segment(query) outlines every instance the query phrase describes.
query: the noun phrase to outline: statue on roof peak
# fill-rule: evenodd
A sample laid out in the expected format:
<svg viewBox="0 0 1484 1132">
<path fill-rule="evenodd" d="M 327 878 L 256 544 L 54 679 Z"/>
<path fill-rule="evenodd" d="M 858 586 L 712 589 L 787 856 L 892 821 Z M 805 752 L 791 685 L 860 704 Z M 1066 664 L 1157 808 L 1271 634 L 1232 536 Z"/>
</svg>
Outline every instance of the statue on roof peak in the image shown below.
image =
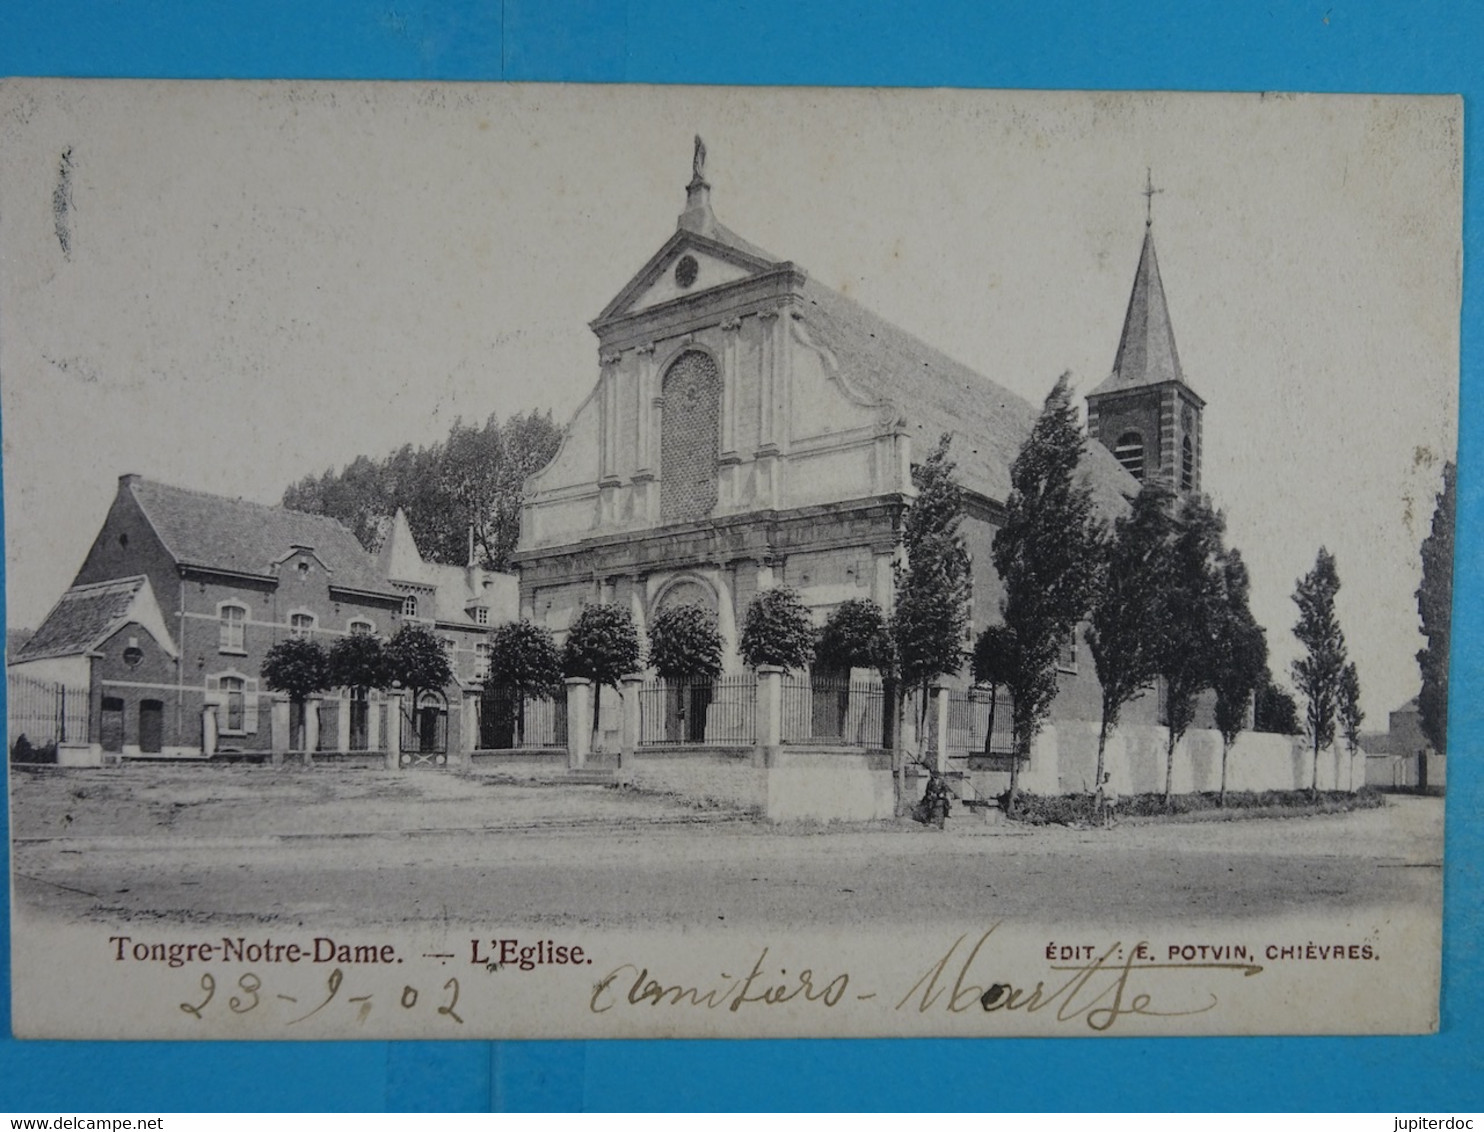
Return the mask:
<svg viewBox="0 0 1484 1132">
<path fill-rule="evenodd" d="M 706 146 L 700 135 L 696 134 L 694 138 L 693 165 L 693 181 L 704 182 L 705 178 Z"/>
</svg>

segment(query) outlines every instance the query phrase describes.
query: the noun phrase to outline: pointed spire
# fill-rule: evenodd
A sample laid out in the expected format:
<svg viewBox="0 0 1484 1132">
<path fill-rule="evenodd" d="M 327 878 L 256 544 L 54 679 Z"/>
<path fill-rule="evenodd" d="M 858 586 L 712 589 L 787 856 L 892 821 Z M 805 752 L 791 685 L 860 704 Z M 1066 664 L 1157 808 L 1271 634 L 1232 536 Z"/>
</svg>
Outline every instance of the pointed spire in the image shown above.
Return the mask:
<svg viewBox="0 0 1484 1132">
<path fill-rule="evenodd" d="M 677 228 L 707 236 L 713 236 L 717 225 L 711 209 L 709 196 L 710 186 L 705 179 L 706 146 L 701 137 L 697 134 L 694 139 L 693 162 L 693 176 L 687 187 L 687 199 L 685 208 L 678 218 Z"/>
<path fill-rule="evenodd" d="M 1100 393 L 1141 387 L 1173 381 L 1184 382 L 1158 266 L 1151 224 L 1147 224 L 1143 245 L 1111 376 L 1095 391 Z"/>
<path fill-rule="evenodd" d="M 382 573 L 389 579 L 405 581 L 421 581 L 424 563 L 416 543 L 406 515 L 402 508 L 398 507 L 393 518 L 390 530 L 381 548 L 378 558 Z"/>
</svg>

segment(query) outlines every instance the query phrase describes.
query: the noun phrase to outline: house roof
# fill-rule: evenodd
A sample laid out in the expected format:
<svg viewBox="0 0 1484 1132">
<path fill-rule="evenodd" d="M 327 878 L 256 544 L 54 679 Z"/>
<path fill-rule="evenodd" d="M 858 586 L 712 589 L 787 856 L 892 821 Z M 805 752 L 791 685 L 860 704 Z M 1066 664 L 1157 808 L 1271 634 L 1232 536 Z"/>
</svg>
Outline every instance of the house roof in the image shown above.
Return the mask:
<svg viewBox="0 0 1484 1132">
<path fill-rule="evenodd" d="M 804 284 L 805 321 L 836 358 L 846 379 L 867 394 L 893 405 L 906 423 L 916 452 L 927 453 L 945 431 L 955 436 L 951 451 L 962 486 L 1000 503 L 1010 494 L 1010 468 L 1039 414 L 1030 402 L 810 277 Z M 1136 481 L 1101 444 L 1089 440 L 1082 462 L 1098 504 L 1104 511 L 1120 511 L 1139 488 Z"/>
<path fill-rule="evenodd" d="M 159 637 L 163 622 L 147 579 L 143 575 L 127 578 L 75 586 L 64 593 L 35 633 L 9 660 L 13 663 L 89 653 L 126 623 L 137 620 Z M 168 636 L 159 642 L 173 652 Z"/>
<path fill-rule="evenodd" d="M 310 547 L 330 572 L 330 584 L 360 591 L 392 594 L 391 590 L 372 557 L 349 530 L 333 518 L 204 493 L 133 477 L 126 479 L 126 486 L 177 563 L 250 575 L 274 576 L 276 564 L 296 547 Z"/>
<path fill-rule="evenodd" d="M 476 606 L 490 607 L 492 619 L 505 620 L 513 617 L 516 607 L 510 599 L 514 580 L 512 576 L 476 567 L 464 567 L 427 561 L 422 558 L 404 511 L 398 507 L 391 528 L 378 556 L 378 566 L 390 582 L 433 589 L 433 618 L 446 623 L 470 623 L 469 608 Z"/>
<path fill-rule="evenodd" d="M 1151 226 L 1147 226 L 1112 373 L 1089 394 L 1097 396 L 1172 382 L 1185 383 L 1160 275 Z"/>
</svg>

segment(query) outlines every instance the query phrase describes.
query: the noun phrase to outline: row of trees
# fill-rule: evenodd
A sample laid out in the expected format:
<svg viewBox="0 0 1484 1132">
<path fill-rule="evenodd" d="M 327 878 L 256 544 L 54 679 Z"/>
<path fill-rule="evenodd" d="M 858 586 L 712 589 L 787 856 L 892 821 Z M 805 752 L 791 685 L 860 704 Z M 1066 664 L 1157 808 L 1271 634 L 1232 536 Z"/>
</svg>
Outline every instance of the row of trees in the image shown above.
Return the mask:
<svg viewBox="0 0 1484 1132">
<path fill-rule="evenodd" d="M 501 423 L 493 414 L 481 427 L 456 421 L 445 441 L 414 449 L 410 443 L 380 459 L 361 455 L 340 470 L 329 469 L 319 476 L 308 476 L 286 490 L 281 503 L 286 508 L 331 516 L 349 528 L 368 551 L 378 552 L 398 507 L 404 510 L 421 553 L 431 561 L 462 565 L 469 561 L 471 533 L 473 561 L 487 569 L 507 570 L 518 540 L 524 480 L 551 460 L 562 436 L 549 412 L 515 413 Z"/>
<path fill-rule="evenodd" d="M 387 641 L 370 634 L 353 634 L 338 638 L 329 649 L 311 637 L 290 637 L 274 645 L 267 654 L 260 672 L 266 688 L 285 694 L 296 704 L 336 687 L 365 690 L 399 688 L 410 692 L 409 710 L 415 707 L 424 690 L 441 690 L 452 682 L 453 674 L 449 658 L 440 640 L 430 630 L 418 625 L 405 625 Z"/>
</svg>

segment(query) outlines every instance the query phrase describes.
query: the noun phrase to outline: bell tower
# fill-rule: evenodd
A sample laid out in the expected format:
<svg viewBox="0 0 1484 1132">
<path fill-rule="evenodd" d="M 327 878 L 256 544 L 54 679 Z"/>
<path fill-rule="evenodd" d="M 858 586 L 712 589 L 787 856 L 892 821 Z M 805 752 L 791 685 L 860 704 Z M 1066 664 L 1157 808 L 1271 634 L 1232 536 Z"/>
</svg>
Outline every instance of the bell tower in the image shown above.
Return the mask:
<svg viewBox="0 0 1484 1132">
<path fill-rule="evenodd" d="M 1110 450 L 1122 465 L 1141 482 L 1159 476 L 1180 493 L 1202 490 L 1202 417 L 1205 401 L 1186 383 L 1178 355 L 1158 265 L 1152 229 L 1152 197 L 1159 191 L 1146 181 L 1146 231 L 1121 335 L 1111 374 L 1087 395 L 1089 435 Z"/>
</svg>

